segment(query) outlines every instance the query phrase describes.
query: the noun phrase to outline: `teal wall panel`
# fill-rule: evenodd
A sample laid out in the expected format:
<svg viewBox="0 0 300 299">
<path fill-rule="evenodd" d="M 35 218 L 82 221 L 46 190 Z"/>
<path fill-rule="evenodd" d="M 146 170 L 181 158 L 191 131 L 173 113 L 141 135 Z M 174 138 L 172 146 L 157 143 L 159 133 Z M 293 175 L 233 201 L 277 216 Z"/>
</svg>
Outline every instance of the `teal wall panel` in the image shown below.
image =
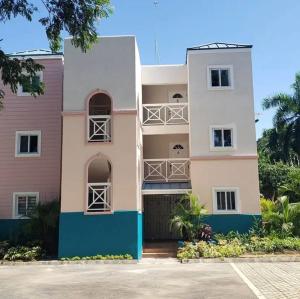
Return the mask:
<svg viewBox="0 0 300 299">
<path fill-rule="evenodd" d="M 91 256 L 99 254 L 103 255 L 108 254 L 118 255 L 119 254 L 131 254 L 136 259 L 141 258 L 142 250 L 142 215 L 136 211 L 118 211 L 111 214 L 95 215 L 85 215 L 81 212 L 67 213 L 61 213 L 60 218 L 59 247 L 59 257 L 84 256 Z"/>
<path fill-rule="evenodd" d="M 22 224 L 27 220 L 25 219 L 0 219 L 0 240 L 10 240 L 15 239 L 18 234 L 20 234 L 20 233 L 22 229 Z"/>
<path fill-rule="evenodd" d="M 204 217 L 203 221 L 213 227 L 212 228 L 214 233 L 222 233 L 226 234 L 230 231 L 237 231 L 241 233 L 247 233 L 252 226 L 253 226 L 255 219 L 260 219 L 262 215 L 240 214 L 217 214 L 219 215 L 213 214 L 215 215 L 208 215 Z"/>
</svg>

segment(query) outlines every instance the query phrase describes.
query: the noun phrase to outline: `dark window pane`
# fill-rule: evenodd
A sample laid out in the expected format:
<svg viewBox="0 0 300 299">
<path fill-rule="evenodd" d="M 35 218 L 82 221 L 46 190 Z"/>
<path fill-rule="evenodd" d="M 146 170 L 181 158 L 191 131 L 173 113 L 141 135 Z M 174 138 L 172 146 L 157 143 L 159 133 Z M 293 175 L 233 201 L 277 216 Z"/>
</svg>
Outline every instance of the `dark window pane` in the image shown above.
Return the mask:
<svg viewBox="0 0 300 299">
<path fill-rule="evenodd" d="M 30 136 L 30 153 L 37 153 L 38 151 L 38 136 Z"/>
<path fill-rule="evenodd" d="M 213 87 L 220 86 L 219 70 L 211 70 L 211 84 Z"/>
<path fill-rule="evenodd" d="M 227 210 L 231 210 L 232 209 L 231 204 L 231 197 L 230 196 L 231 192 L 226 192 L 227 207 Z"/>
<path fill-rule="evenodd" d="M 225 86 L 230 86 L 229 79 L 229 70 L 224 69 L 222 70 L 221 71 L 221 86 L 227 87 Z"/>
<path fill-rule="evenodd" d="M 36 206 L 37 202 L 36 204 L 36 196 L 28 196 L 28 200 L 27 207 L 26 215 L 27 215 L 31 214 L 34 210 Z"/>
<path fill-rule="evenodd" d="M 18 213 L 16 214 L 23 216 L 27 215 L 26 214 L 26 196 L 18 196 L 17 201 L 17 209 Z"/>
<path fill-rule="evenodd" d="M 235 192 L 231 192 L 231 204 L 232 210 L 235 210 L 236 209 L 235 200 Z"/>
<path fill-rule="evenodd" d="M 217 192 L 217 209 L 220 210 L 225 210 L 226 208 L 225 196 L 225 192 Z"/>
<path fill-rule="evenodd" d="M 221 194 L 221 208 L 222 210 L 226 210 L 225 194 L 225 193 L 226 192 L 220 192 Z"/>
<path fill-rule="evenodd" d="M 180 98 L 180 99 L 184 97 L 180 94 L 178 93 L 177 92 L 174 96 L 173 94 L 173 98 L 177 99 Z"/>
<path fill-rule="evenodd" d="M 26 136 L 20 136 L 20 147 L 19 152 L 22 153 L 28 153 L 28 138 L 30 137 Z"/>
<path fill-rule="evenodd" d="M 22 85 L 22 90 L 24 93 L 29 92 L 30 92 L 30 84 L 31 86 L 30 82 L 30 78 L 28 77 L 26 77 Z"/>
<path fill-rule="evenodd" d="M 214 146 L 217 147 L 221 147 L 222 145 L 222 130 L 213 130 L 214 132 Z"/>
<path fill-rule="evenodd" d="M 40 84 L 40 77 L 38 76 L 34 76 L 32 80 L 32 89 L 33 91 L 37 91 Z"/>
<path fill-rule="evenodd" d="M 220 210 L 221 208 L 221 201 L 220 192 L 217 192 L 217 209 Z"/>
<path fill-rule="evenodd" d="M 227 147 L 231 147 L 232 145 L 232 137 L 231 130 L 225 129 L 227 130 L 222 131 L 224 132 L 224 146 Z"/>
</svg>

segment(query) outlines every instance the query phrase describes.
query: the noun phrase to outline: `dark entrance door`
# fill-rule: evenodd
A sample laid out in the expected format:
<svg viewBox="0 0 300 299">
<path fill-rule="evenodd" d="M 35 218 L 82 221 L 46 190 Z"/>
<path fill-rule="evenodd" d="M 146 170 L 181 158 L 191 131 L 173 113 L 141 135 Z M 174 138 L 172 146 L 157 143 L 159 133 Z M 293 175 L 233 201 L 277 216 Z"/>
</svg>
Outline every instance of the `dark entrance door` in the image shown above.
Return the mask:
<svg viewBox="0 0 300 299">
<path fill-rule="evenodd" d="M 174 207 L 179 201 L 182 195 L 174 194 L 176 195 L 144 195 L 144 240 L 176 240 L 181 238 L 176 232 L 170 230 L 170 221 Z"/>
</svg>

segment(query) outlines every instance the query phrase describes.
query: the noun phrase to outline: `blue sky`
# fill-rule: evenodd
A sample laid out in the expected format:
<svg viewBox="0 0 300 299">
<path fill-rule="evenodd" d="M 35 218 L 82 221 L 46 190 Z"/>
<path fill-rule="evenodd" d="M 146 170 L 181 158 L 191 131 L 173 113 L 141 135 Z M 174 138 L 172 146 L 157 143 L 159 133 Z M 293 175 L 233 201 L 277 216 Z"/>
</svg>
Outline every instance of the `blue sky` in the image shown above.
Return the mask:
<svg viewBox="0 0 300 299">
<path fill-rule="evenodd" d="M 255 109 L 259 116 L 260 120 L 257 124 L 257 136 L 261 135 L 263 129 L 271 127 L 273 111 L 261 111 L 261 99 L 277 92 L 291 92 L 290 87 L 294 79 L 295 72 L 300 71 L 300 16 L 300 0 L 294 0 L 180 0 L 160 0 L 158 8 L 154 7 L 153 0 L 112 0 L 115 10 L 113 16 L 98 25 L 100 35 L 136 35 L 143 64 L 156 64 L 154 45 L 155 31 L 157 31 L 161 64 L 185 63 L 185 48 L 192 46 L 217 41 L 253 44 L 253 62 Z M 48 43 L 44 31 L 36 21 L 29 23 L 21 18 L 17 18 L 0 26 L 1 47 L 8 52 L 39 48 L 48 48 Z M 35 3 L 41 3 L 37 0 L 31 0 Z"/>
</svg>

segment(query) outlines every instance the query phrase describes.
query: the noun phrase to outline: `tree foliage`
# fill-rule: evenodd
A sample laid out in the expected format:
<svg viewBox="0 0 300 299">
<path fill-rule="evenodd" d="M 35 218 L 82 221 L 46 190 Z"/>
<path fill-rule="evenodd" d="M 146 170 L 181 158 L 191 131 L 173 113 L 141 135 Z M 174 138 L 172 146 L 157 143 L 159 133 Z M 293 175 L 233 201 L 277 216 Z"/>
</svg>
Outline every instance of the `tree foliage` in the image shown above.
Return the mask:
<svg viewBox="0 0 300 299">
<path fill-rule="evenodd" d="M 39 23 L 44 27 L 52 52 L 56 52 L 60 50 L 62 41 L 61 34 L 63 30 L 69 33 L 72 37 L 72 43 L 75 47 L 79 47 L 82 51 L 86 52 L 97 40 L 96 22 L 109 16 L 112 12 L 112 7 L 109 0 L 41 0 L 39 1 L 44 7 L 45 15 L 38 19 Z M 31 59 L 22 60 L 17 58 L 12 58 L 0 48 L 0 66 L 1 78 L 4 85 L 8 85 L 15 94 L 18 84 L 23 85 L 25 80 L 33 80 L 36 72 L 43 69 L 43 66 L 36 63 Z M 23 17 L 30 22 L 38 11 L 37 1 L 21 0 L 0 0 L 0 23 L 3 23 L 19 16 Z M 42 94 L 44 89 L 42 82 L 38 88 L 34 89 L 30 85 L 31 94 L 34 96 Z M 4 96 L 4 91 L 0 89 L 0 103 Z"/>
<path fill-rule="evenodd" d="M 275 96 L 269 97 L 264 99 L 262 104 L 264 109 L 276 108 L 276 111 L 273 120 L 274 129 L 277 131 L 275 135 L 273 130 L 269 140 L 276 140 L 282 150 L 283 156 L 285 152 L 288 157 L 291 151 L 295 152 L 298 156 L 298 161 L 300 156 L 300 73 L 295 74 L 295 81 L 292 85 L 293 93 L 292 95 L 281 93 L 273 95 Z M 286 157 L 282 158 L 286 159 Z"/>
<path fill-rule="evenodd" d="M 257 142 L 259 157 L 260 190 L 264 197 L 275 200 L 278 196 L 287 195 L 292 203 L 300 200 L 300 72 L 295 75 L 295 82 L 292 86 L 293 94 L 291 95 L 280 93 L 263 100 L 263 109 L 276 108 L 276 111 L 273 120 L 274 127 L 264 131 L 262 136 Z"/>
</svg>

